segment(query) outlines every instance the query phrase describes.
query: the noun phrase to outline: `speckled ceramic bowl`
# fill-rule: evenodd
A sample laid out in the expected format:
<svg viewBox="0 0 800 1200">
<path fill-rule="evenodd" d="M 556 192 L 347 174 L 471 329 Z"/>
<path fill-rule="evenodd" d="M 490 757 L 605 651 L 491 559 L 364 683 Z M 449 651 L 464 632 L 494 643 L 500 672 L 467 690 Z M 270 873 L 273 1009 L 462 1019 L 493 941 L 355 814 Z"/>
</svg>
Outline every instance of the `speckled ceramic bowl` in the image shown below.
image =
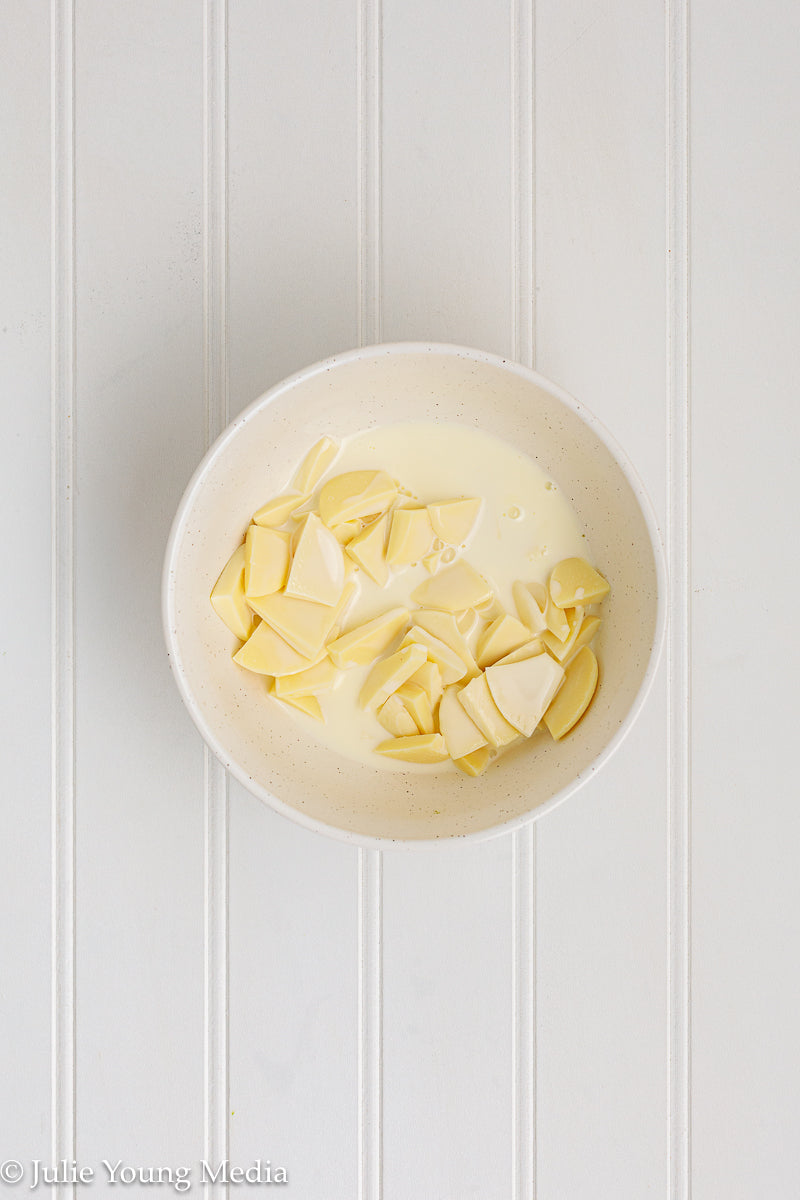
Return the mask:
<svg viewBox="0 0 800 1200">
<path fill-rule="evenodd" d="M 411 845 L 456 837 L 479 837 L 509 829 L 556 806 L 596 773 L 619 746 L 641 708 L 651 684 L 663 642 L 666 588 L 662 545 L 653 513 L 640 481 L 619 447 L 594 417 L 561 389 L 521 366 L 475 350 L 432 344 L 391 344 L 362 348 L 307 368 L 265 393 L 229 426 L 206 455 L 184 494 L 169 537 L 163 579 L 163 611 L 168 654 L 181 694 L 206 743 L 236 778 L 273 808 L 308 827 L 363 843 Z M 400 419 L 458 422 L 499 435 L 538 461 L 569 497 L 587 533 L 596 565 L 612 583 L 599 642 L 601 684 L 587 715 L 563 742 L 554 744 L 545 731 L 508 752 L 478 781 L 458 773 L 418 774 L 391 773 L 340 757 L 317 742 L 275 704 L 265 702 L 263 680 L 231 664 L 234 644 L 210 606 L 208 596 L 235 537 L 272 488 L 280 492 L 307 448 L 324 433 L 340 437 Z"/>
</svg>

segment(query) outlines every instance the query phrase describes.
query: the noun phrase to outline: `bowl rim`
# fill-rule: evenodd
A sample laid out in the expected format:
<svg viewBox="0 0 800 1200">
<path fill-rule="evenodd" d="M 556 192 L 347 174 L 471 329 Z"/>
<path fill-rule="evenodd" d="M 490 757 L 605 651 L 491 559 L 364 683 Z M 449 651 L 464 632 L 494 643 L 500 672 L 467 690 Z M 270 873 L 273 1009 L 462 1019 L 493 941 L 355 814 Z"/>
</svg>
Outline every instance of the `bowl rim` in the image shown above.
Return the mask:
<svg viewBox="0 0 800 1200">
<path fill-rule="evenodd" d="M 651 690 L 663 653 L 666 637 L 668 598 L 668 577 L 664 543 L 655 510 L 644 483 L 619 442 L 595 414 L 559 385 L 510 357 L 449 343 L 401 341 L 370 344 L 337 353 L 292 373 L 253 400 L 226 427 L 207 450 L 185 488 L 174 517 L 167 540 L 161 582 L 162 623 L 169 664 L 179 692 L 200 735 L 222 765 L 242 785 L 270 808 L 305 828 L 366 849 L 426 849 L 488 840 L 512 832 L 542 818 L 580 790 L 615 754 L 632 729 Z M 466 359 L 506 370 L 547 391 L 585 422 L 608 448 L 637 497 L 647 528 L 655 560 L 657 590 L 656 619 L 648 666 L 638 690 L 621 726 L 589 767 L 537 808 L 483 829 L 428 838 L 394 838 L 369 835 L 331 825 L 287 804 L 250 776 L 226 754 L 188 685 L 179 649 L 174 617 L 174 565 L 182 526 L 208 471 L 227 445 L 257 413 L 300 383 L 349 362 L 394 355 L 429 354 Z"/>
</svg>

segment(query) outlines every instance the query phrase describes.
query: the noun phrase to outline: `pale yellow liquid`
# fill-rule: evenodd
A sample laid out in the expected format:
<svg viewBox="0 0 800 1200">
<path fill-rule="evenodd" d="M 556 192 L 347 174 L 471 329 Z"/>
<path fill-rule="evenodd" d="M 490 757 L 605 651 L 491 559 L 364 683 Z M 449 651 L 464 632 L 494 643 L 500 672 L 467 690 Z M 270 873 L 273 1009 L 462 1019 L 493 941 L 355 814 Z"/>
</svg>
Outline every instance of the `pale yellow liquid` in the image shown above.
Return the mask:
<svg viewBox="0 0 800 1200">
<path fill-rule="evenodd" d="M 380 469 L 387 471 L 420 504 L 463 497 L 481 497 L 484 503 L 478 521 L 465 547 L 457 553 L 489 580 L 502 607 L 516 617 L 511 588 L 515 580 L 546 582 L 555 563 L 568 556 L 590 557 L 587 541 L 568 501 L 556 483 L 526 455 L 487 433 L 448 423 L 409 422 L 361 432 L 345 440 L 325 479 L 353 470 Z M 374 747 L 391 736 L 373 715 L 359 707 L 358 697 L 370 667 L 347 669 L 332 692 L 320 696 L 325 725 L 287 707 L 308 733 L 341 754 L 385 770 L 426 772 L 457 769 L 450 763 L 429 766 L 401 763 L 375 754 Z M 358 596 L 346 615 L 342 633 L 394 606 L 417 608 L 410 594 L 431 575 L 421 563 L 398 571 L 382 589 L 359 569 L 354 576 L 361 585 Z M 474 652 L 478 628 L 469 639 Z"/>
</svg>

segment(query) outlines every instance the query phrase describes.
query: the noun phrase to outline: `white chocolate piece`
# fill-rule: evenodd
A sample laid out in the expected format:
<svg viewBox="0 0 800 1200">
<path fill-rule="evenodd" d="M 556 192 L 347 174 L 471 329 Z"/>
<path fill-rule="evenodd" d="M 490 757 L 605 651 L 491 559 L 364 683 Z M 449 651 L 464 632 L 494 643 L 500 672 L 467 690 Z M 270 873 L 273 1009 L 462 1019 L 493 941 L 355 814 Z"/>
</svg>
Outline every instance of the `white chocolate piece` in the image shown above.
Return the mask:
<svg viewBox="0 0 800 1200">
<path fill-rule="evenodd" d="M 507 721 L 497 706 L 489 688 L 486 675 L 480 674 L 458 693 L 458 699 L 471 719 L 478 727 L 492 746 L 498 748 L 508 744 L 519 737 L 519 731 Z"/>
<path fill-rule="evenodd" d="M 497 597 L 493 594 L 488 600 L 476 606 L 476 612 L 478 617 L 485 622 L 490 623 L 505 614 L 505 610 Z"/>
<path fill-rule="evenodd" d="M 348 581 L 337 604 L 332 606 L 321 605 L 308 600 L 287 596 L 282 593 L 251 599 L 251 606 L 280 636 L 301 654 L 309 658 L 317 655 L 357 589 L 352 581 Z"/>
<path fill-rule="evenodd" d="M 466 542 L 478 519 L 483 501 L 479 498 L 466 498 L 432 503 L 427 506 L 432 527 L 438 537 L 450 545 L 461 545 Z"/>
<path fill-rule="evenodd" d="M 439 726 L 451 758 L 456 759 L 465 757 L 480 748 L 486 746 L 487 740 L 483 732 L 474 722 L 458 699 L 458 687 L 452 686 L 443 692 L 439 710 Z"/>
<path fill-rule="evenodd" d="M 498 660 L 496 665 L 516 663 L 538 655 L 544 652 L 544 644 L 541 638 L 535 638 Z"/>
<path fill-rule="evenodd" d="M 409 682 L 419 684 L 426 692 L 432 711 L 435 709 L 441 698 L 443 690 L 441 671 L 437 663 L 428 660 L 411 676 Z"/>
<path fill-rule="evenodd" d="M 456 766 L 466 774 L 472 777 L 477 777 L 483 774 L 487 768 L 491 759 L 491 752 L 488 746 L 484 746 L 459 759 L 454 760 Z"/>
<path fill-rule="evenodd" d="M 498 708 L 510 725 L 526 736 L 532 735 L 564 679 L 564 669 L 547 654 L 541 654 L 514 664 L 497 665 L 487 668 L 486 679 L 492 696 Z"/>
<path fill-rule="evenodd" d="M 427 694 L 422 686 L 413 682 L 409 679 L 396 690 L 395 694 L 405 706 L 415 723 L 417 733 L 427 734 L 436 732 L 432 710 Z"/>
<path fill-rule="evenodd" d="M 321 655 L 312 656 L 303 655 L 290 645 L 266 622 L 260 621 L 248 640 L 233 657 L 237 664 L 256 673 L 278 677 L 306 670 L 320 660 Z"/>
<path fill-rule="evenodd" d="M 328 527 L 351 520 L 385 512 L 395 500 L 398 487 L 385 471 L 355 471 L 336 476 L 324 485 L 319 495 L 319 515 Z"/>
<path fill-rule="evenodd" d="M 545 589 L 539 584 L 539 594 L 534 593 L 532 584 L 526 584 L 518 580 L 512 586 L 512 594 L 520 620 L 528 627 L 532 634 L 539 635 L 547 629 L 544 613 L 547 598 Z M 538 601 L 541 596 L 541 605 Z"/>
<path fill-rule="evenodd" d="M 571 651 L 564 663 L 565 667 L 571 663 L 583 647 L 590 644 L 597 632 L 602 622 L 600 617 L 594 615 L 590 615 L 585 617 L 581 625 L 578 635 L 573 643 Z"/>
<path fill-rule="evenodd" d="M 339 676 L 339 672 L 329 658 L 325 657 L 320 662 L 313 666 L 297 673 L 276 678 L 274 689 L 274 694 L 282 699 L 295 696 L 306 695 L 318 695 L 322 692 L 331 690 Z"/>
<path fill-rule="evenodd" d="M 379 722 L 394 738 L 418 734 L 418 729 L 416 723 L 400 697 L 394 692 L 379 709 L 376 715 Z"/>
<path fill-rule="evenodd" d="M 401 643 L 402 647 L 414 644 L 422 646 L 426 652 L 426 657 L 436 664 L 440 669 L 442 681 L 445 686 L 462 680 L 467 675 L 467 666 L 461 657 L 450 647 L 445 643 L 420 627 L 415 625 L 410 629 Z"/>
<path fill-rule="evenodd" d="M 520 647 L 530 640 L 530 631 L 527 626 L 509 614 L 505 613 L 490 624 L 482 633 L 477 644 L 477 663 L 480 668 L 486 668 Z"/>
<path fill-rule="evenodd" d="M 413 612 L 412 618 L 417 626 L 425 630 L 453 649 L 464 662 L 470 678 L 478 674 L 479 669 L 465 636 L 461 633 L 454 614 L 434 609 L 423 609 Z"/>
<path fill-rule="evenodd" d="M 480 618 L 474 607 L 456 615 L 456 622 L 459 632 L 466 638 L 472 634 L 476 627 Z"/>
<path fill-rule="evenodd" d="M 292 485 L 294 489 L 307 495 L 312 493 L 324 474 L 332 464 L 339 452 L 339 445 L 331 437 L 323 436 L 310 450 L 305 457 L 293 480 Z"/>
<path fill-rule="evenodd" d="M 252 521 L 259 526 L 269 527 L 282 525 L 306 500 L 308 496 L 299 492 L 291 491 L 272 498 L 253 515 Z"/>
<path fill-rule="evenodd" d="M 280 697 L 281 702 L 289 705 L 303 712 L 307 715 L 320 722 L 324 723 L 325 718 L 318 698 L 314 695 L 302 696 Z"/>
<path fill-rule="evenodd" d="M 352 539 L 346 547 L 346 554 L 379 586 L 384 586 L 388 580 L 389 572 L 386 560 L 386 534 L 388 523 L 388 516 L 384 514 Z"/>
<path fill-rule="evenodd" d="M 287 532 L 251 524 L 247 531 L 245 543 L 245 565 L 244 588 L 246 597 L 267 595 L 277 591 L 284 586 L 289 568 L 291 535 Z"/>
<path fill-rule="evenodd" d="M 549 583 L 549 594 L 554 604 L 561 609 L 598 602 L 609 592 L 610 586 L 606 579 L 582 558 L 575 557 L 562 560 L 553 568 Z"/>
<path fill-rule="evenodd" d="M 430 579 L 423 582 L 412 594 L 413 599 L 422 606 L 439 609 L 453 613 L 460 613 L 466 609 L 473 608 L 489 601 L 493 595 L 493 589 L 486 579 L 465 561 L 459 560 L 447 568 L 442 570 Z"/>
<path fill-rule="evenodd" d="M 569 636 L 570 631 L 569 622 L 564 610 L 555 605 L 548 590 L 544 615 L 547 628 L 559 641 L 565 642 Z"/>
<path fill-rule="evenodd" d="M 331 532 L 336 539 L 341 545 L 345 546 L 362 531 L 362 522 L 356 518 L 356 520 L 348 521 L 332 527 Z"/>
<path fill-rule="evenodd" d="M 427 510 L 423 508 L 403 508 L 396 509 L 392 515 L 391 528 L 386 556 L 388 564 L 395 568 L 406 566 L 421 561 L 430 549 L 434 536 Z"/>
<path fill-rule="evenodd" d="M 418 644 L 412 644 L 403 647 L 387 658 L 376 663 L 370 672 L 361 690 L 359 701 L 363 708 L 380 706 L 420 667 L 427 657 L 425 647 Z"/>
<path fill-rule="evenodd" d="M 422 557 L 422 562 L 426 570 L 431 574 L 435 574 L 442 560 L 443 551 L 435 551 Z"/>
<path fill-rule="evenodd" d="M 247 641 L 255 628 L 256 620 L 246 602 L 244 585 L 245 563 L 245 545 L 241 544 L 234 552 L 223 569 L 212 590 L 210 597 L 213 608 L 231 632 L 242 641 Z"/>
<path fill-rule="evenodd" d="M 344 668 L 369 664 L 386 651 L 392 642 L 409 621 L 409 610 L 399 607 L 387 611 L 375 618 L 356 627 L 328 644 L 328 652 L 332 661 L 337 667 Z"/>
<path fill-rule="evenodd" d="M 438 732 L 433 734 L 401 737 L 380 743 L 375 749 L 377 753 L 403 761 L 421 763 L 439 763 L 445 761 L 448 757 L 443 738 Z"/>
<path fill-rule="evenodd" d="M 318 604 L 334 605 L 341 596 L 345 581 L 343 554 L 341 546 L 335 537 L 314 512 L 307 514 L 302 527 L 302 531 L 296 546 L 284 591 L 286 596 L 312 601 Z"/>
<path fill-rule="evenodd" d="M 584 646 L 567 668 L 563 686 L 544 715 L 544 722 L 554 739 L 560 740 L 575 726 L 588 707 L 594 695 L 598 680 L 598 664 L 593 652 L 588 646 Z"/>
<path fill-rule="evenodd" d="M 569 633 L 565 641 L 561 642 L 547 629 L 541 636 L 544 644 L 548 652 L 559 662 L 563 664 L 572 655 L 584 618 L 584 606 L 577 606 L 573 608 L 563 610 L 567 618 Z"/>
</svg>

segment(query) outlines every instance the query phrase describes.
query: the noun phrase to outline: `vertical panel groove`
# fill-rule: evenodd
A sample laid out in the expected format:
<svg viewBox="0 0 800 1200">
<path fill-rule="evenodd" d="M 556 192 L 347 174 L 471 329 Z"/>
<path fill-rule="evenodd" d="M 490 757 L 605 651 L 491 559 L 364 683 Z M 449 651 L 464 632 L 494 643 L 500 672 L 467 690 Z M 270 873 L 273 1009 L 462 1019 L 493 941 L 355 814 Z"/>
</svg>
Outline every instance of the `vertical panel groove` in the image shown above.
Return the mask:
<svg viewBox="0 0 800 1200">
<path fill-rule="evenodd" d="M 211 444 L 228 422 L 228 272 L 227 81 L 227 0 L 206 0 L 204 11 L 204 374 L 206 443 Z M 205 822 L 205 925 L 204 929 L 205 1029 L 204 1066 L 205 1101 L 204 1157 L 215 1166 L 228 1157 L 229 1131 L 228 1006 L 229 989 L 228 950 L 228 781 L 223 767 L 205 747 L 204 778 Z M 228 1186 L 221 1181 L 210 1185 L 210 1197 L 227 1197 Z"/>
<path fill-rule="evenodd" d="M 383 1123 L 382 1082 L 383 955 L 382 940 L 382 851 L 358 849 L 358 1075 L 359 1083 L 358 1178 L 358 1200 L 380 1200 L 382 1193 L 382 1127 Z M 382 0 L 358 0 L 358 20 L 358 335 L 361 346 L 381 341 L 382 332 L 381 260 L 382 256 L 381 224 L 382 54 Z"/>
<path fill-rule="evenodd" d="M 52 258 L 51 262 L 52 376 L 51 386 L 52 650 L 51 722 L 52 728 L 52 1047 L 52 1161 L 76 1158 L 75 1071 L 75 762 L 75 429 L 76 360 L 75 323 L 75 200 L 74 11 L 72 0 L 52 0 L 51 17 Z M 58 1184 L 55 1189 L 57 1200 L 76 1194 L 73 1184 Z"/>
<path fill-rule="evenodd" d="M 359 0 L 358 21 L 358 218 L 359 233 L 358 254 L 358 279 L 359 301 L 358 327 L 359 345 L 380 342 L 382 335 L 381 272 L 381 215 L 382 65 L 382 13 L 381 0 Z"/>
<path fill-rule="evenodd" d="M 512 1200 L 534 1200 L 536 1193 L 536 918 L 535 889 L 536 828 L 533 822 L 512 835 Z M 534 94 L 535 17 L 533 0 L 512 0 L 512 198 L 513 206 L 512 321 L 514 358 L 528 366 L 535 366 L 535 204 L 534 197 L 535 137 Z"/>
<path fill-rule="evenodd" d="M 669 941 L 668 946 L 669 1008 L 669 1103 L 668 1160 L 670 1164 L 669 1200 L 689 1200 L 691 1193 L 691 1051 L 691 894 L 690 853 L 691 771 L 690 748 L 691 578 L 690 553 L 690 464 L 691 458 L 690 381 L 689 54 L 689 0 L 667 0 L 667 200 L 668 238 L 667 269 L 668 549 L 670 572 L 671 626 L 669 640 Z"/>
</svg>

